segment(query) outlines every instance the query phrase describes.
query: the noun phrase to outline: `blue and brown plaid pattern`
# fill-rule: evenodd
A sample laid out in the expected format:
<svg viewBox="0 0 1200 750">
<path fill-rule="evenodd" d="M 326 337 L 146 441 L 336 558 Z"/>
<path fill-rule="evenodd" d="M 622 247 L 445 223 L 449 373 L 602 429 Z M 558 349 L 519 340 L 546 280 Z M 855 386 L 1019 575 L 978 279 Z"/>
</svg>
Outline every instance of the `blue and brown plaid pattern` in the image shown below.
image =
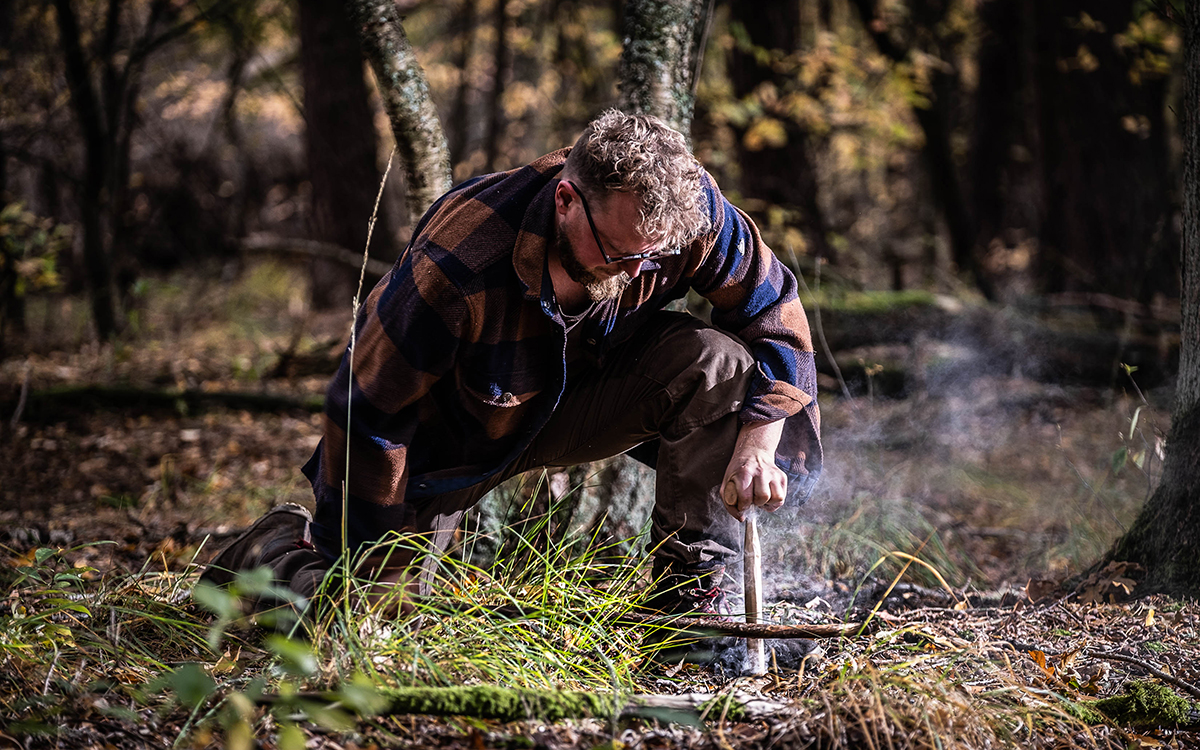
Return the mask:
<svg viewBox="0 0 1200 750">
<path fill-rule="evenodd" d="M 327 391 L 323 440 L 304 469 L 318 500 L 313 539 L 322 553 L 332 558 L 340 551 L 343 487 L 347 478 L 348 540 L 351 549 L 412 526 L 414 504 L 479 483 L 501 471 L 525 450 L 555 409 L 564 388 L 566 335 L 548 278 L 545 257 L 555 232 L 554 190 L 567 153 L 565 148 L 515 170 L 472 179 L 446 194 L 427 212 L 406 252 L 370 294 L 358 315 L 351 390 L 349 350 Z M 814 478 L 821 462 L 814 359 L 807 318 L 797 297 L 796 280 L 764 243 L 752 221 L 723 198 L 710 177 L 705 185 L 713 229 L 676 255 L 648 262 L 614 305 L 601 306 L 607 314 L 584 321 L 580 339 L 590 360 L 602 362 L 605 350 L 635 334 L 645 316 L 694 289 L 713 303 L 712 322 L 747 343 L 760 369 L 740 410 L 744 423 L 788 418 L 780 459 L 805 464 Z M 350 437 L 350 472 L 345 467 L 347 432 Z"/>
</svg>

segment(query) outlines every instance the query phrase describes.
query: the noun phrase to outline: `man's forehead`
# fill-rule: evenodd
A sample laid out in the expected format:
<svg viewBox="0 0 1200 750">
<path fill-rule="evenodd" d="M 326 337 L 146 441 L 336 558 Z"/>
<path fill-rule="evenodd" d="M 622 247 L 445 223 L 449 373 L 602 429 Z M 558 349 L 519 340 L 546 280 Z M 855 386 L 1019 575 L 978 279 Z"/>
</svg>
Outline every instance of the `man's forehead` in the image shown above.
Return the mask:
<svg viewBox="0 0 1200 750">
<path fill-rule="evenodd" d="M 606 240 L 612 240 L 611 249 L 624 255 L 657 249 L 659 243 L 643 235 L 640 228 L 642 203 L 640 196 L 633 193 L 613 191 L 607 194 L 595 218 L 598 229 Z"/>
</svg>

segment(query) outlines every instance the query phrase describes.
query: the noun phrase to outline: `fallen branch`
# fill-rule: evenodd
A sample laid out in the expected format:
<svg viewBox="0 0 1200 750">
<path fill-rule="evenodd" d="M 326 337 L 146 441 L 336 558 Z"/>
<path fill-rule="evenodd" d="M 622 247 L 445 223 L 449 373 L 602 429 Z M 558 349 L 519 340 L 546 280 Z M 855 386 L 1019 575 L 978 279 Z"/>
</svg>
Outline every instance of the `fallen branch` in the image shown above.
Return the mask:
<svg viewBox="0 0 1200 750">
<path fill-rule="evenodd" d="M 1088 650 L 1083 653 L 1089 657 L 1098 659 L 1118 661 L 1131 664 L 1139 667 L 1161 680 L 1189 693 L 1195 698 L 1200 699 L 1200 688 L 1167 673 L 1142 660 L 1121 654 Z"/>
<path fill-rule="evenodd" d="M 327 242 L 288 237 L 265 233 L 254 233 L 239 240 L 238 244 L 243 251 L 258 253 L 274 253 L 329 260 L 345 264 L 357 270 L 365 267 L 366 273 L 379 277 L 386 275 L 393 264 L 374 259 L 368 259 L 364 262 L 361 255 L 339 245 Z"/>
<path fill-rule="evenodd" d="M 638 694 L 624 697 L 575 691 L 559 691 L 477 685 L 473 686 L 378 688 L 384 706 L 376 713 L 383 715 L 467 716 L 508 722 L 535 719 L 551 722 L 578 718 L 650 718 L 694 725 L 712 708 L 723 708 L 727 720 L 755 720 L 779 715 L 788 708 L 787 704 L 765 700 L 740 691 L 729 694 L 696 693 L 675 695 Z M 269 705 L 285 705 L 299 701 L 337 704 L 342 700 L 338 692 L 309 692 L 286 697 L 273 694 L 263 694 L 258 702 Z"/>
<path fill-rule="evenodd" d="M 697 636 L 728 636 L 759 639 L 808 639 L 850 637 L 862 632 L 869 632 L 875 628 L 867 626 L 865 631 L 863 623 L 847 623 L 792 625 L 762 623 L 750 624 L 717 618 L 651 614 L 631 611 L 616 616 L 612 623 L 619 626 L 645 626 L 684 631 Z M 536 619 L 542 611 L 536 607 L 527 608 L 511 604 L 492 607 L 479 607 L 442 599 L 428 598 L 423 600 L 429 613 L 441 612 L 447 615 L 470 612 L 512 619 Z"/>
<path fill-rule="evenodd" d="M 853 636 L 862 630 L 863 623 L 846 623 L 799 625 L 786 625 L 762 623 L 743 623 L 714 618 L 688 617 L 684 616 L 668 617 L 630 612 L 620 616 L 617 620 L 618 625 L 656 626 L 707 634 L 762 639 L 836 638 Z"/>
<path fill-rule="evenodd" d="M 323 399 L 319 397 L 305 398 L 249 392 L 221 391 L 210 392 L 196 389 L 149 389 L 90 385 L 74 387 L 58 387 L 29 393 L 23 412 L 25 421 L 45 422 L 67 413 L 82 411 L 128 410 L 141 412 L 185 410 L 193 414 L 215 407 L 260 412 L 283 412 L 290 411 L 319 412 L 323 407 Z"/>
</svg>

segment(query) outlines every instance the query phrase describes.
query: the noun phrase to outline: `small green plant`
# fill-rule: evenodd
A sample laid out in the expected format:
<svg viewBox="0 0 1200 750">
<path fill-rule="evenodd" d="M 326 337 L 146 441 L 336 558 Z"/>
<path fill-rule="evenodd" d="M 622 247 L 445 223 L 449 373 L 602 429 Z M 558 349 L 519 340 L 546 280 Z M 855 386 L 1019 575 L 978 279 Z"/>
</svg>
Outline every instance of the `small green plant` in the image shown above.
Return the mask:
<svg viewBox="0 0 1200 750">
<path fill-rule="evenodd" d="M 56 224 L 53 219 L 40 217 L 27 210 L 21 203 L 11 203 L 0 209 L 0 344 L 3 340 L 3 332 L 11 318 L 23 316 L 24 299 L 32 291 L 51 289 L 58 285 L 57 256 L 70 245 L 72 230 L 69 225 Z"/>
</svg>

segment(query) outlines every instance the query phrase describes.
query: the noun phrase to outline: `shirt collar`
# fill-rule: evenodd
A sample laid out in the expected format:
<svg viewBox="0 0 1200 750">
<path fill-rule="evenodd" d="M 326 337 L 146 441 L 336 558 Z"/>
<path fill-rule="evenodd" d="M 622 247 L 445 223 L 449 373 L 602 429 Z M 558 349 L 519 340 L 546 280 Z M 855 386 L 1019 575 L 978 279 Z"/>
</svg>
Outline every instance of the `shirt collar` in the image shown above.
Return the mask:
<svg viewBox="0 0 1200 750">
<path fill-rule="evenodd" d="M 559 180 L 557 176 L 565 162 L 569 149 L 563 149 L 539 158 L 528 165 L 548 179 L 531 201 L 524 215 L 513 250 L 513 263 L 515 272 L 526 289 L 525 298 L 537 302 L 543 295 L 544 271 L 548 251 L 555 236 L 555 191 Z"/>
</svg>

